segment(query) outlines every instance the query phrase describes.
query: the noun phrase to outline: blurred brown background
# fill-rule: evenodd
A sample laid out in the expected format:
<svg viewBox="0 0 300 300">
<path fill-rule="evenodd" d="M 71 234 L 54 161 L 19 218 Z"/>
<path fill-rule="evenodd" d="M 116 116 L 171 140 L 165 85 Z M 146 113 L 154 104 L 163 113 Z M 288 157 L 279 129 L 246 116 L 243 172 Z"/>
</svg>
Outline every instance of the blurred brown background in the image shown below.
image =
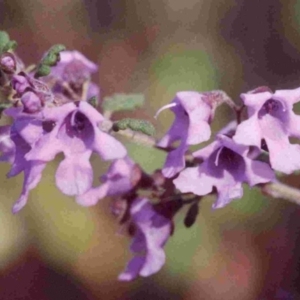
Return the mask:
<svg viewBox="0 0 300 300">
<path fill-rule="evenodd" d="M 129 283 L 118 282 L 117 277 L 130 257 L 127 238 L 117 234 L 118 225 L 109 212 L 109 201 L 105 200 L 90 209 L 77 206 L 71 198 L 63 197 L 56 189 L 54 182 L 56 162 L 47 167 L 42 183 L 31 194 L 29 204 L 16 216 L 12 216 L 10 210 L 21 189 L 22 177 L 6 180 L 5 175 L 9 169 L 8 165 L 1 165 L 0 182 L 1 195 L 0 210 L 0 300 L 31 299 L 47 300 L 60 299 L 132 299 L 241 300 L 300 299 L 300 241 L 298 237 L 300 226 L 300 212 L 297 206 L 264 197 L 257 190 L 245 191 L 245 197 L 218 211 L 211 211 L 212 199 L 203 200 L 197 224 L 187 230 L 182 224 L 182 215 L 178 215 L 176 232 L 166 246 L 167 262 L 162 271 L 154 276 Z M 178 90 L 199 90 L 222 89 L 238 101 L 238 94 L 262 85 L 268 85 L 273 89 L 294 88 L 299 86 L 300 64 L 300 0 L 266 0 L 184 0 L 91 0 L 83 1 L 73 0 L 5 1 L 0 2 L 1 30 L 6 30 L 19 44 L 18 53 L 27 64 L 36 62 L 51 45 L 62 42 L 69 49 L 77 49 L 100 65 L 100 72 L 93 78 L 102 88 L 102 97 L 117 92 L 137 92 L 146 94 L 147 106 L 136 113 L 154 122 L 153 116 L 158 108 L 169 102 Z M 149 172 L 162 166 L 165 154 L 126 142 L 131 155 Z M 160 137 L 172 121 L 172 114 L 165 111 L 163 116 L 155 124 Z M 231 115 L 228 109 L 221 109 L 217 115 L 215 129 L 223 125 Z M 290 176 L 284 180 L 292 185 L 300 187 L 298 176 Z M 103 171 L 101 162 L 94 158 L 95 171 L 98 175 Z"/>
</svg>

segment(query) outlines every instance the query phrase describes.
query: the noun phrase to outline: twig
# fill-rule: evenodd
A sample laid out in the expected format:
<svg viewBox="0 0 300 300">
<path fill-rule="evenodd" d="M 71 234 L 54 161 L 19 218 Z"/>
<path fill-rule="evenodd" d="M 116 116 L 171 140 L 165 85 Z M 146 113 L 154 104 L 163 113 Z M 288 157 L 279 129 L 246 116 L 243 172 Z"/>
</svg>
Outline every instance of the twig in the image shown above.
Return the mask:
<svg viewBox="0 0 300 300">
<path fill-rule="evenodd" d="M 300 205 L 300 190 L 296 188 L 287 185 L 279 182 L 276 182 L 272 183 L 268 183 L 263 185 L 262 188 L 262 192 L 265 194 L 275 198 L 280 198 L 291 202 Z"/>
</svg>

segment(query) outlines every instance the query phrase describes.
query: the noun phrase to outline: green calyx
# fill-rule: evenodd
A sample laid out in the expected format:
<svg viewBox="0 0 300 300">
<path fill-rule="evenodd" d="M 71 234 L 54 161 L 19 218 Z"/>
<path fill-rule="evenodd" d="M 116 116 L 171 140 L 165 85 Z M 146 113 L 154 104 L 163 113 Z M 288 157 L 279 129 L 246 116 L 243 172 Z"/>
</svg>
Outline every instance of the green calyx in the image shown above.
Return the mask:
<svg viewBox="0 0 300 300">
<path fill-rule="evenodd" d="M 140 119 L 124 118 L 126 119 L 124 119 L 114 122 L 112 129 L 115 131 L 130 129 L 137 132 L 140 132 L 149 136 L 153 136 L 155 133 L 155 129 L 153 125 L 148 121 Z"/>
<path fill-rule="evenodd" d="M 0 54 L 4 52 L 10 51 L 14 51 L 15 50 L 17 46 L 17 42 L 13 40 L 10 40 L 8 33 L 4 31 L 0 31 Z"/>
<path fill-rule="evenodd" d="M 103 102 L 102 105 L 103 110 L 106 111 L 113 112 L 127 110 L 133 110 L 143 105 L 145 101 L 145 99 L 144 95 L 140 94 L 114 94 L 113 96 L 109 97 L 105 97 Z"/>
<path fill-rule="evenodd" d="M 66 50 L 66 48 L 64 45 L 58 44 L 51 47 L 38 65 L 37 68 L 35 75 L 36 78 L 45 76 L 49 75 L 51 71 L 51 67 L 56 65 L 60 60 L 60 52 Z"/>
</svg>

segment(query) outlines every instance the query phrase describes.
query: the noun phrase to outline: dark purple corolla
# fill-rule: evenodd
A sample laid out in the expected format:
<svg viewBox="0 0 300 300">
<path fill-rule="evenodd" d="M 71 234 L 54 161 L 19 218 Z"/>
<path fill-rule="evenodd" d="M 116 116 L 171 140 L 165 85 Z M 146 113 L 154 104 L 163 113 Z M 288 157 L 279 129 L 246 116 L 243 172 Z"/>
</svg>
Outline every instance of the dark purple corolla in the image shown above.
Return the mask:
<svg viewBox="0 0 300 300">
<path fill-rule="evenodd" d="M 135 255 L 128 264 L 124 272 L 119 275 L 119 280 L 128 281 L 135 279 L 138 275 L 145 277 L 149 276 L 159 271 L 165 263 L 165 254 L 163 248 L 171 233 L 171 227 L 172 229 L 171 221 L 158 213 L 156 211 L 147 198 L 137 198 L 132 204 L 130 209 L 131 221 L 135 227 L 135 231 L 132 243 L 130 249 Z"/>
<path fill-rule="evenodd" d="M 218 135 L 217 140 L 208 146 L 194 153 L 194 157 L 204 160 L 199 167 L 195 167 L 187 168 L 180 173 L 178 177 L 173 181 L 177 189 L 184 193 L 191 192 L 197 195 L 205 195 L 211 193 L 214 187 L 216 188 L 218 195 L 217 199 L 213 206 L 215 208 L 221 208 L 228 204 L 231 200 L 241 198 L 243 193 L 242 183 L 246 182 L 251 186 L 261 183 L 264 183 L 275 180 L 275 175 L 269 165 L 263 162 L 253 160 L 247 157 L 249 147 L 237 144 L 231 139 L 224 135 Z"/>
<path fill-rule="evenodd" d="M 175 119 L 171 127 L 165 136 L 156 144 L 160 147 L 165 148 L 171 147 L 174 142 L 180 141 L 180 145 L 174 150 L 169 153 L 162 171 L 165 177 L 171 178 L 183 169 L 185 165 L 184 155 L 190 145 L 194 145 L 208 140 L 211 134 L 210 123 L 213 113 L 212 108 L 206 101 L 207 93 L 201 93 L 190 91 L 183 92 L 178 92 L 172 103 L 163 107 L 157 112 L 159 113 L 164 109 L 171 108 L 175 115 Z"/>
<path fill-rule="evenodd" d="M 291 144 L 288 137 L 296 137 L 300 138 L 300 116 L 295 115 L 293 111 L 293 104 L 300 101 L 300 88 L 292 90 L 278 90 L 273 94 L 267 91 L 256 93 L 252 93 L 242 94 L 241 96 L 248 109 L 248 119 L 242 122 L 237 128 L 236 134 L 233 138 L 236 142 L 244 145 L 255 146 L 262 149 L 263 139 L 267 147 L 269 153 L 270 163 L 273 169 L 289 174 L 296 170 L 300 169 L 300 146 L 296 144 Z"/>
</svg>

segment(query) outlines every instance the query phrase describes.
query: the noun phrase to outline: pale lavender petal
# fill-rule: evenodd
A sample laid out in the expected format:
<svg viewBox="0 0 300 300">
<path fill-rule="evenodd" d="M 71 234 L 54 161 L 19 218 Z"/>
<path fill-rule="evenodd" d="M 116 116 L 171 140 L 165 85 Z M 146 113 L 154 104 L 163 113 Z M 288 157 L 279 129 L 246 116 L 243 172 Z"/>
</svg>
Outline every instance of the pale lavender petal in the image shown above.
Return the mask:
<svg viewBox="0 0 300 300">
<path fill-rule="evenodd" d="M 105 198 L 107 195 L 109 187 L 109 185 L 108 183 L 104 183 L 98 187 L 89 189 L 88 191 L 82 194 L 78 195 L 77 194 L 76 201 L 77 203 L 83 206 L 87 206 L 86 207 L 95 205 L 101 199 Z"/>
<path fill-rule="evenodd" d="M 270 161 L 272 168 L 281 172 L 288 174 L 290 174 L 295 171 L 300 169 L 300 146 L 295 144 L 290 144 L 287 138 L 285 139 L 274 140 L 270 139 L 265 139 L 268 146 L 270 155 Z"/>
<path fill-rule="evenodd" d="M 252 117 L 238 125 L 237 128 L 235 135 L 233 136 L 233 140 L 237 143 L 245 145 L 251 145 L 256 146 L 260 148 L 261 146 L 262 133 L 256 116 Z"/>
<path fill-rule="evenodd" d="M 26 154 L 25 158 L 28 160 L 35 160 L 50 161 L 54 159 L 57 154 L 61 152 L 63 148 L 61 140 L 60 140 L 56 137 L 57 133 L 57 130 L 52 130 L 54 131 L 47 134 L 46 134 L 39 140 L 37 142 L 33 148 Z"/>
<path fill-rule="evenodd" d="M 203 121 L 198 121 L 200 120 L 193 122 L 191 119 L 190 121 L 190 125 L 188 131 L 188 137 L 186 143 L 189 145 L 193 145 L 198 144 L 205 141 L 209 140 L 209 139 L 211 135 L 211 131 L 210 126 L 207 122 Z"/>
<path fill-rule="evenodd" d="M 83 113 L 91 122 L 91 123 L 96 125 L 97 127 L 97 124 L 105 120 L 103 116 L 93 107 L 89 104 L 87 102 L 81 101 L 79 105 L 79 111 Z"/>
<path fill-rule="evenodd" d="M 250 108 L 250 117 L 252 114 L 253 110 L 256 111 L 258 111 L 264 104 L 267 100 L 271 99 L 273 95 L 269 92 L 264 92 L 260 93 L 253 93 L 255 94 L 247 93 L 241 94 L 241 97 L 245 105 L 249 107 L 247 108 Z"/>
<path fill-rule="evenodd" d="M 186 193 L 190 192 L 195 194 L 198 195 L 204 195 L 208 194 L 213 191 L 212 190 L 215 182 L 214 178 L 211 177 L 206 175 L 205 173 L 201 172 L 198 167 L 190 167 L 192 168 L 187 168 L 180 173 L 179 175 L 173 182 L 177 189 L 181 191 L 182 193 Z M 205 165 L 204 168 L 205 170 Z"/>
<path fill-rule="evenodd" d="M 79 156 L 74 155 L 74 156 L 67 157 L 60 163 L 55 176 L 56 180 L 56 184 L 59 189 L 65 194 L 70 196 L 83 194 L 91 188 L 93 180 L 93 171 L 89 159 L 92 151 L 87 151 Z"/>
<path fill-rule="evenodd" d="M 109 160 L 123 158 L 127 155 L 127 151 L 125 147 L 117 140 L 113 137 L 108 134 L 103 132 L 98 129 L 95 133 L 95 138 L 93 146 L 93 150 L 97 152 L 101 157 L 104 160 Z"/>
<path fill-rule="evenodd" d="M 155 248 L 150 251 L 149 249 L 149 253 L 146 257 L 145 263 L 144 264 L 139 274 L 144 277 L 147 277 L 156 273 L 162 268 L 165 263 L 165 259 L 166 257 L 164 252 L 161 248 L 157 249 Z"/>
<path fill-rule="evenodd" d="M 276 99 L 281 99 L 285 102 L 292 108 L 292 105 L 300 101 L 300 88 L 295 88 L 297 89 L 287 90 L 277 90 L 274 94 L 273 98 Z"/>
</svg>

